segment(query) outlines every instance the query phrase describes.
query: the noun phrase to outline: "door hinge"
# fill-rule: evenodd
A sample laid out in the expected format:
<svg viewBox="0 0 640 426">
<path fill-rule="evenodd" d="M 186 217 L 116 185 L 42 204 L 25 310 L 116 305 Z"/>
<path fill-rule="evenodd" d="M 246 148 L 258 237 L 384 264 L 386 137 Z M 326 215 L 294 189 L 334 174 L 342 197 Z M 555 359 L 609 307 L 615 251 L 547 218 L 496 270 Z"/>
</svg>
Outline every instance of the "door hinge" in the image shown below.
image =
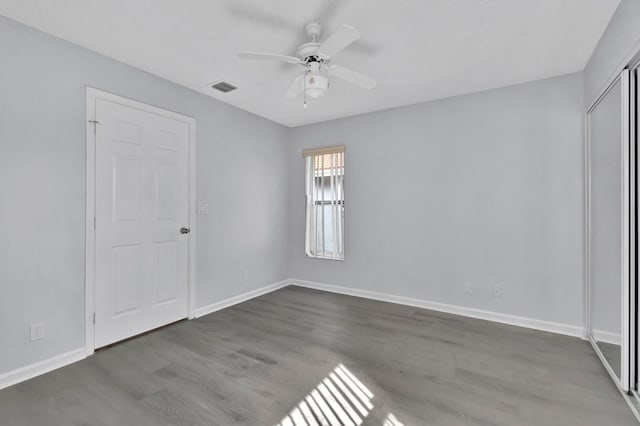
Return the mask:
<svg viewBox="0 0 640 426">
<path fill-rule="evenodd" d="M 96 134 L 97 129 L 97 125 L 101 123 L 100 122 L 96 120 L 89 120 L 88 122 L 92 124 L 93 125 L 94 135 Z"/>
<path fill-rule="evenodd" d="M 96 320 L 96 314 L 94 311 L 93 318 L 93 323 L 95 326 Z"/>
<path fill-rule="evenodd" d="M 93 220 L 94 224 L 94 229 L 96 229 L 96 217 L 94 217 L 94 222 Z"/>
</svg>

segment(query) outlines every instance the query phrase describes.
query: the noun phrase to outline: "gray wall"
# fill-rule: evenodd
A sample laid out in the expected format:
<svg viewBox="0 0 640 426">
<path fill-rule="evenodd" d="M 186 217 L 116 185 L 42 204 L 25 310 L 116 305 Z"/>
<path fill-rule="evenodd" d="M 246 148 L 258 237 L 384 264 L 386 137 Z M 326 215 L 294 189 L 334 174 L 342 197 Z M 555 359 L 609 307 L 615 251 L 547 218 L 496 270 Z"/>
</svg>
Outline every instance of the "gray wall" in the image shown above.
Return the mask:
<svg viewBox="0 0 640 426">
<path fill-rule="evenodd" d="M 2 57 L 0 74 L 0 225 L 0 374 L 83 346 L 84 308 L 85 119 L 85 84 L 194 117 L 197 121 L 197 200 L 210 203 L 210 214 L 197 217 L 197 306 L 202 306 L 287 278 L 287 192 L 282 190 L 288 179 L 286 128 L 216 101 L 125 65 L 0 17 L 0 50 Z M 45 322 L 45 340 L 29 343 L 29 324 L 36 321 Z M 249 269 L 249 280 L 244 282 L 242 272 Z"/>
<path fill-rule="evenodd" d="M 289 157 L 292 169 L 291 182 L 290 277 L 517 315 L 577 326 L 583 325 L 583 105 L 581 73 L 293 129 Z M 341 262 L 304 258 L 304 201 L 302 149 L 340 144 L 346 145 L 345 200 L 345 261 Z M 497 282 L 503 286 L 502 298 L 493 298 L 492 289 Z M 464 294 L 464 282 L 472 282 L 473 294 Z"/>
<path fill-rule="evenodd" d="M 584 70 L 584 98 L 586 104 L 590 104 L 611 78 L 625 63 L 640 45 L 640 0 L 622 0 Z"/>
</svg>

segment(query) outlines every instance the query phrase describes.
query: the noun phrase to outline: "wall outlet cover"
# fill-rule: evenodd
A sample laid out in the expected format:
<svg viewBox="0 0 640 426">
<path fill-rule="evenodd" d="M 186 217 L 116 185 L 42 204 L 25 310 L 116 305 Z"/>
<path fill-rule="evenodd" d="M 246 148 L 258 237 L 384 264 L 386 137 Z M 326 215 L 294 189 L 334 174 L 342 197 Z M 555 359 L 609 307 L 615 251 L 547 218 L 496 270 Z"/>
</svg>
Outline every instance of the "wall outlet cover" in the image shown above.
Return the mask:
<svg viewBox="0 0 640 426">
<path fill-rule="evenodd" d="M 39 340 L 43 338 L 44 336 L 44 324 L 42 323 L 32 323 L 30 327 L 30 337 L 31 341 Z"/>
<path fill-rule="evenodd" d="M 501 298 L 502 294 L 502 286 L 499 284 L 498 284 L 494 286 L 494 290 L 493 291 L 494 297 L 499 298 Z"/>
</svg>

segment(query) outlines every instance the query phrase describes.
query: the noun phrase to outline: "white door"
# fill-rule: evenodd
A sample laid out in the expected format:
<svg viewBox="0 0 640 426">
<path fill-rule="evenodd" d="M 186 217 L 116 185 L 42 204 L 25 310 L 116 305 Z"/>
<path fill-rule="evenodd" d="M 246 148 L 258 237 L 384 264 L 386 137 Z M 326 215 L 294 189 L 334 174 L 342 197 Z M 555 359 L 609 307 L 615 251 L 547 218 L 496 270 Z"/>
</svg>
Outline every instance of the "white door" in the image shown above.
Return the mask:
<svg viewBox="0 0 640 426">
<path fill-rule="evenodd" d="M 188 167 L 189 123 L 97 98 L 96 103 L 96 186 L 95 278 L 95 347 L 98 348 L 184 318 L 188 317 L 188 234 L 181 234 L 181 228 L 188 228 Z"/>
</svg>

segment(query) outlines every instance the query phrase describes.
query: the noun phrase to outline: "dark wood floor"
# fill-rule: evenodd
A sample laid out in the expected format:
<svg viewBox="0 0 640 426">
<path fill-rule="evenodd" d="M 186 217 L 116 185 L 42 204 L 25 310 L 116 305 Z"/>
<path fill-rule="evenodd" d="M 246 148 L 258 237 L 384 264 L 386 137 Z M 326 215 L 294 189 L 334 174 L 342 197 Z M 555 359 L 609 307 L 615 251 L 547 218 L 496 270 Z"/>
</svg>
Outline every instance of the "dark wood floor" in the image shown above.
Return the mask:
<svg viewBox="0 0 640 426">
<path fill-rule="evenodd" d="M 348 424 L 397 426 L 402 425 L 568 425 L 593 426 L 636 425 L 634 418 L 587 342 L 567 337 L 419 309 L 293 287 L 289 287 L 194 321 L 182 322 L 109 348 L 83 361 L 4 390 L 0 391 L 0 425 L 73 425 L 304 425 L 305 415 L 310 424 L 336 424 L 338 417 Z"/>
</svg>

